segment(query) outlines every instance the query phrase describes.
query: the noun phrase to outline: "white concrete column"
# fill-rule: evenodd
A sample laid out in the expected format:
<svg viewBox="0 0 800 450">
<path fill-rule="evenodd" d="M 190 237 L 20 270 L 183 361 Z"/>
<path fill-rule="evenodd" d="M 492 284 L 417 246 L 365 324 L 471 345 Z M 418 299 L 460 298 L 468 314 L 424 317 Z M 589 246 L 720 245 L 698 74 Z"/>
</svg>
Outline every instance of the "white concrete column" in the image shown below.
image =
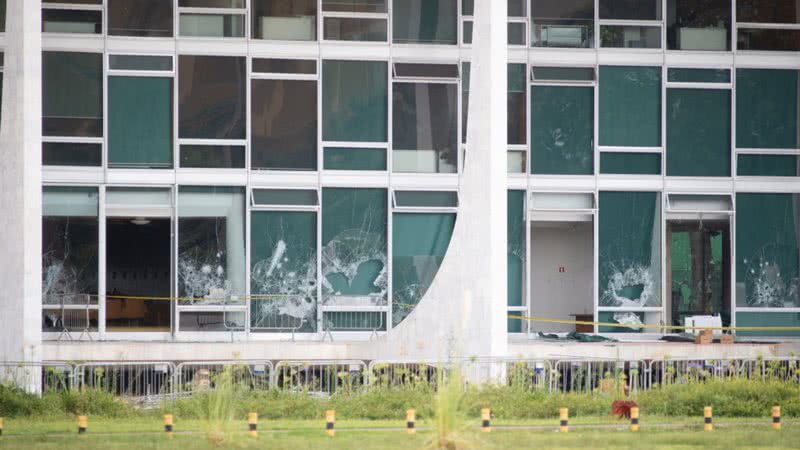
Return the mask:
<svg viewBox="0 0 800 450">
<path fill-rule="evenodd" d="M 0 361 L 18 361 L 39 362 L 41 358 L 41 130 L 42 101 L 41 94 L 41 0 L 7 0 L 7 18 L 5 38 L 2 104 L 2 118 L 0 125 L 0 254 L 3 266 L 0 272 Z M 37 390 L 39 384 L 34 382 L 27 388 Z"/>
<path fill-rule="evenodd" d="M 507 202 L 507 2 L 499 0 L 476 0 L 473 36 L 467 136 L 468 149 L 460 184 L 460 204 L 454 231 L 446 256 L 432 285 L 422 300 L 403 322 L 374 346 L 374 358 L 411 360 L 434 359 L 441 360 L 452 357 L 503 357 L 507 355 Z"/>
</svg>

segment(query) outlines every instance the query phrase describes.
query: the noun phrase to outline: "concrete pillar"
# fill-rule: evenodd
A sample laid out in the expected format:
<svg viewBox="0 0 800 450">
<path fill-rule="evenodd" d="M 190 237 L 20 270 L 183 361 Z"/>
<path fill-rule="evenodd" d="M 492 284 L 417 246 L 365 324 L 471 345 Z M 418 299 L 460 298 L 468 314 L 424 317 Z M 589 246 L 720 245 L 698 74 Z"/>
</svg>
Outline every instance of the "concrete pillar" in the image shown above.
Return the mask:
<svg viewBox="0 0 800 450">
<path fill-rule="evenodd" d="M 458 215 L 449 248 L 437 275 L 425 296 L 408 317 L 375 345 L 373 351 L 376 358 L 414 360 L 431 359 L 442 360 L 452 357 L 473 358 L 507 357 L 507 217 L 507 2 L 497 0 L 476 0 L 471 65 L 471 79 L 467 138 L 468 146 L 459 190 L 460 200 Z M 482 371 L 481 378 L 498 375 Z"/>
<path fill-rule="evenodd" d="M 0 275 L 0 361 L 21 361 L 37 363 L 41 360 L 41 122 L 42 109 L 41 88 L 41 0 L 7 0 L 7 10 L 2 101 L 2 119 L 0 123 L 0 231 L 0 255 L 3 265 Z M 38 383 L 33 380 L 26 388 L 38 391 Z"/>
</svg>

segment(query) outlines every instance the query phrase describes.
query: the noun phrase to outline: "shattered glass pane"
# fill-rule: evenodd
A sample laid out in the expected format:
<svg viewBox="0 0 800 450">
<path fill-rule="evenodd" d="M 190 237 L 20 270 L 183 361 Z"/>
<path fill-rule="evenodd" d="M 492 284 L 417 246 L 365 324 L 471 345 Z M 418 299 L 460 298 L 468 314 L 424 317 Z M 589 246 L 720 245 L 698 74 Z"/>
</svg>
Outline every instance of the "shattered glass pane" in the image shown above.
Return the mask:
<svg viewBox="0 0 800 450">
<path fill-rule="evenodd" d="M 584 174 L 588 175 L 593 173 L 594 136 L 594 87 L 533 86 L 531 96 L 531 142 L 532 150 L 531 171 L 535 174 L 558 174 L 575 175 Z"/>
<path fill-rule="evenodd" d="M 737 307 L 800 307 L 800 216 L 800 194 L 761 194 L 741 193 L 736 196 L 736 291 Z"/>
<path fill-rule="evenodd" d="M 448 213 L 393 213 L 393 265 L 392 269 L 393 297 L 393 324 L 398 325 L 422 299 L 432 283 L 447 250 L 457 215 Z"/>
<path fill-rule="evenodd" d="M 507 306 L 523 306 L 525 278 L 524 272 L 526 256 L 525 204 L 525 191 L 515 190 L 509 190 L 507 196 Z"/>
<path fill-rule="evenodd" d="M 245 223 L 244 219 L 245 201 L 243 188 L 225 187 L 181 187 L 179 191 L 178 260 L 179 296 L 183 299 L 180 304 L 218 305 L 242 302 L 235 297 L 245 296 Z"/>
<path fill-rule="evenodd" d="M 661 245 L 660 194 L 653 192 L 601 192 L 599 198 L 599 305 L 606 307 L 657 307 L 661 305 Z"/>
<path fill-rule="evenodd" d="M 316 331 L 317 269 L 317 214 L 312 212 L 255 211 L 251 215 L 251 271 L 250 282 L 252 299 L 250 308 L 251 312 L 251 331 Z"/>
</svg>

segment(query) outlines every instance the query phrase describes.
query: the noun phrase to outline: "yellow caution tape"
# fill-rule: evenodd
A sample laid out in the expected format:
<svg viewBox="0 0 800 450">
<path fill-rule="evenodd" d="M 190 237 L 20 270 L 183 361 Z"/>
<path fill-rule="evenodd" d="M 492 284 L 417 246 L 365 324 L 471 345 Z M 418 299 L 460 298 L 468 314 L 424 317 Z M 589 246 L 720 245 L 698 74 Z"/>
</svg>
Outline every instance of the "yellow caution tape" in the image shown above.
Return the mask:
<svg viewBox="0 0 800 450">
<path fill-rule="evenodd" d="M 800 326 L 751 327 L 724 327 L 702 326 L 681 326 L 652 324 L 630 325 L 616 323 L 572 320 L 565 320 L 542 317 L 515 315 L 508 315 L 507 318 L 536 322 L 566 324 L 585 325 L 613 327 L 635 329 L 662 329 L 677 330 L 715 330 L 730 331 L 734 330 L 747 331 L 800 331 Z"/>
</svg>

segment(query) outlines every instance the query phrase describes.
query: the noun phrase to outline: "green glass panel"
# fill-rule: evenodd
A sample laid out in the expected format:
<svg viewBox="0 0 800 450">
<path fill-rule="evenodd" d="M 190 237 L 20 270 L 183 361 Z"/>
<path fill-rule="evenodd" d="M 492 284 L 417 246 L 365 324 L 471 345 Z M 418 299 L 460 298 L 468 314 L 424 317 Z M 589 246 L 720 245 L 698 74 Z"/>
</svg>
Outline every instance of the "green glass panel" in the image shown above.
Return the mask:
<svg viewBox="0 0 800 450">
<path fill-rule="evenodd" d="M 652 307 L 661 305 L 661 224 L 660 215 L 661 207 L 658 192 L 601 192 L 599 198 L 599 306 L 616 307 Z"/>
<path fill-rule="evenodd" d="M 318 204 L 316 190 L 274 189 L 253 189 L 253 203 L 256 205 L 266 205 L 313 206 Z"/>
<path fill-rule="evenodd" d="M 458 207 L 458 196 L 457 192 L 451 191 L 395 191 L 396 207 Z"/>
<path fill-rule="evenodd" d="M 736 323 L 737 327 L 800 327 L 800 313 L 794 312 L 738 312 L 736 315 Z M 736 335 L 741 337 L 752 336 L 777 337 L 800 337 L 800 331 L 796 330 L 777 330 L 773 331 L 769 330 L 737 330 Z"/>
<path fill-rule="evenodd" d="M 251 272 L 250 283 L 251 293 L 254 297 L 251 303 L 251 331 L 285 331 L 295 329 L 301 331 L 314 331 L 316 326 L 317 268 L 317 216 L 315 212 L 255 211 L 251 213 Z"/>
<path fill-rule="evenodd" d="M 598 321 L 602 323 L 609 323 L 613 324 L 620 323 L 621 314 L 627 315 L 634 314 L 642 323 L 645 320 L 643 312 L 628 312 L 622 313 L 602 311 L 598 313 Z M 626 327 L 604 326 L 598 326 L 598 332 L 603 333 L 639 333 L 643 332 L 643 329 L 638 329 Z"/>
<path fill-rule="evenodd" d="M 604 146 L 622 146 L 661 147 L 661 67 L 600 66 L 599 75 L 599 145 Z"/>
<path fill-rule="evenodd" d="M 667 90 L 667 176 L 707 176 L 726 177 L 731 175 L 730 159 L 731 147 L 730 90 L 678 89 L 672 88 Z"/>
<path fill-rule="evenodd" d="M 557 174 L 576 175 L 593 173 L 593 139 L 594 89 L 589 87 L 533 86 L 531 94 L 531 140 L 532 150 L 531 171 L 535 174 Z"/>
<path fill-rule="evenodd" d="M 535 67 L 532 69 L 534 80 L 539 81 L 593 81 L 595 78 L 595 73 L 593 68 L 580 68 L 558 67 Z"/>
<path fill-rule="evenodd" d="M 644 175 L 660 175 L 661 171 L 661 155 L 657 153 L 600 153 L 600 174 L 621 174 Z"/>
<path fill-rule="evenodd" d="M 392 7 L 393 42 L 399 43 L 457 44 L 457 0 L 393 0 Z"/>
<path fill-rule="evenodd" d="M 98 53 L 53 52 L 42 52 L 42 100 L 43 136 L 69 136 L 102 137 L 103 98 L 102 67 L 102 55 Z"/>
<path fill-rule="evenodd" d="M 364 170 L 383 171 L 387 170 L 386 153 L 386 149 L 364 148 L 325 148 L 324 153 L 324 170 Z"/>
<path fill-rule="evenodd" d="M 171 168 L 172 162 L 172 78 L 140 77 L 115 77 L 108 77 L 108 149 L 109 167 Z"/>
<path fill-rule="evenodd" d="M 387 101 L 388 97 L 387 80 L 387 63 L 383 62 L 325 60 L 323 64 L 323 139 L 328 141 L 387 142 Z"/>
<path fill-rule="evenodd" d="M 683 82 L 706 83 L 728 83 L 731 81 L 730 76 L 730 70 L 726 69 L 700 69 L 678 68 L 668 68 L 668 82 Z"/>
<path fill-rule="evenodd" d="M 521 333 L 523 330 L 523 320 L 519 319 L 512 318 L 508 318 L 507 323 L 508 333 Z M 521 313 L 517 311 L 508 311 L 508 315 L 520 315 Z"/>
<path fill-rule="evenodd" d="M 800 119 L 798 114 L 800 91 L 799 82 L 800 71 L 794 70 L 738 69 L 736 75 L 736 144 L 738 148 L 782 148 L 793 149 L 800 148 Z"/>
<path fill-rule="evenodd" d="M 800 194 L 777 193 L 761 194 L 741 193 L 736 195 L 736 297 L 737 307 L 800 307 L 800 249 L 798 243 L 800 239 Z"/>
<path fill-rule="evenodd" d="M 526 253 L 525 210 L 525 191 L 518 191 L 512 190 L 507 192 L 507 306 L 519 306 L 523 304 L 525 278 L 524 272 Z"/>
<path fill-rule="evenodd" d="M 393 258 L 392 274 L 393 304 L 393 324 L 396 325 L 404 319 L 422 299 L 433 281 L 447 250 L 457 215 L 448 213 L 394 213 L 392 226 Z"/>
<path fill-rule="evenodd" d="M 368 296 L 379 299 L 385 299 L 387 286 L 387 193 L 385 189 L 324 188 L 323 192 L 322 211 L 322 257 L 323 293 L 326 297 L 353 296 Z"/>
<path fill-rule="evenodd" d="M 800 158 L 795 155 L 765 155 L 743 154 L 738 156 L 737 167 L 739 176 L 800 176 Z"/>
</svg>

